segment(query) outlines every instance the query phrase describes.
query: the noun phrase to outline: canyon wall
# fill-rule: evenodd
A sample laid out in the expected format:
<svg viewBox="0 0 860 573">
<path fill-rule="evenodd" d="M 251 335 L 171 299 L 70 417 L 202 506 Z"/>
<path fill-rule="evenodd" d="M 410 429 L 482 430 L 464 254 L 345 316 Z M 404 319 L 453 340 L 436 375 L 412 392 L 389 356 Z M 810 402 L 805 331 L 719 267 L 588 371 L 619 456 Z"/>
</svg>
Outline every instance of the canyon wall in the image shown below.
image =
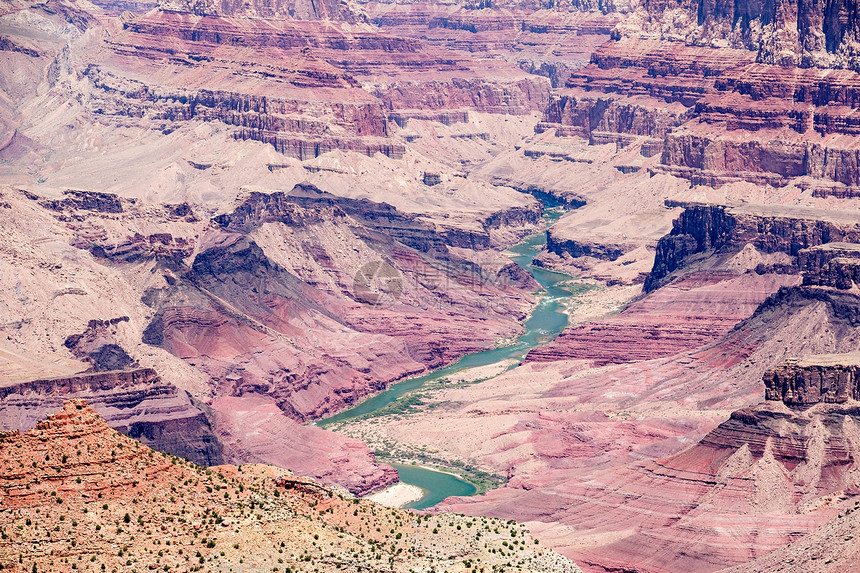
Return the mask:
<svg viewBox="0 0 860 573">
<path fill-rule="evenodd" d="M 373 156 L 377 152 L 399 160 L 406 151 L 402 141 L 392 137 L 387 116 L 411 110 L 461 114 L 468 110 L 500 114 L 529 114 L 541 108 L 548 98 L 548 81 L 529 75 L 514 66 L 495 62 L 488 67 L 472 56 L 426 47 L 417 39 L 386 34 L 369 26 L 349 23 L 364 19 L 357 7 L 344 2 L 331 4 L 274 2 L 243 3 L 225 2 L 166 2 L 162 10 L 124 19 L 122 29 L 82 71 L 93 87 L 88 107 L 106 123 L 125 124 L 129 119 L 170 123 L 192 121 L 221 122 L 232 127 L 233 138 L 266 142 L 285 155 L 307 160 L 337 149 Z M 270 61 L 291 60 L 290 66 L 270 65 Z M 167 66 L 158 64 L 167 56 Z"/>
<path fill-rule="evenodd" d="M 309 185 L 298 185 L 287 193 L 252 193 L 231 212 L 216 216 L 206 241 L 208 246 L 199 250 L 188 268 L 180 270 L 163 288 L 147 290 L 143 300 L 156 313 L 143 332 L 143 342 L 160 347 L 205 369 L 228 395 L 264 394 L 273 397 L 288 417 L 303 422 L 337 412 L 401 378 L 447 363 L 459 355 L 493 344 L 495 337 L 518 327 L 509 317 L 525 302 L 534 284 L 528 274 L 515 272 L 510 264 L 492 270 L 450 253 L 451 236 L 389 205 L 334 196 Z M 469 314 L 451 321 L 445 317 L 452 295 Z M 313 257 L 315 268 L 292 263 L 295 257 Z M 485 295 L 499 296 L 497 305 L 481 304 Z M 475 243 L 467 237 L 456 235 L 453 244 Z M 516 216 L 539 217 L 539 211 L 520 213 Z M 440 320 L 450 322 L 444 333 L 437 326 Z M 264 356 L 276 352 L 275 360 Z M 324 340 L 318 333 L 329 332 Z"/>
<path fill-rule="evenodd" d="M 350 22 L 363 21 L 361 13 L 354 4 L 339 0 L 328 0 L 321 2 L 314 2 L 310 0 L 255 0 L 248 2 L 233 0 L 159 0 L 159 8 L 166 11 L 189 13 L 202 16 L 242 17 L 261 18 L 293 18 L 301 20 L 310 20 L 329 19 Z"/>
<path fill-rule="evenodd" d="M 3 429 L 27 429 L 71 398 L 85 399 L 116 429 L 144 443 L 203 465 L 215 465 L 223 463 L 221 446 L 203 406 L 184 391 L 165 381 L 152 368 L 128 371 L 116 371 L 77 375 L 63 378 L 36 380 L 0 387 L 0 423 Z"/>
<path fill-rule="evenodd" d="M 841 290 L 849 290 L 860 281 L 860 247 L 854 243 L 846 243 L 834 242 L 799 251 L 798 264 L 803 271 L 804 284 L 834 287 Z"/>
<path fill-rule="evenodd" d="M 644 286 L 645 291 L 655 290 L 667 275 L 680 268 L 693 256 L 711 251 L 722 252 L 740 251 L 747 244 L 754 246 L 759 252 L 766 253 L 780 252 L 796 257 L 802 250 L 834 242 L 860 243 L 860 225 L 852 218 L 825 212 L 773 208 L 762 206 L 751 208 L 734 208 L 722 206 L 703 205 L 688 207 L 674 223 L 672 231 L 658 242 L 654 266 Z"/>
<path fill-rule="evenodd" d="M 858 376 L 860 371 L 855 363 L 857 358 L 852 355 L 835 355 L 837 356 L 792 361 L 766 373 L 763 379 L 765 386 L 765 396 L 767 400 L 780 401 L 790 406 L 807 406 L 820 403 L 839 404 L 857 400 L 860 395 Z M 828 358 L 831 363 L 822 363 Z"/>
<path fill-rule="evenodd" d="M 858 69 L 860 62 L 856 45 L 857 25 L 856 19 L 849 16 L 855 8 L 850 2 L 819 3 L 802 0 L 785 2 L 767 1 L 744 3 L 696 2 L 656 0 L 644 0 L 638 11 L 642 29 L 655 34 L 666 40 L 682 41 L 690 45 L 713 46 L 722 45 L 754 51 L 759 62 L 784 66 L 823 67 Z"/>
<path fill-rule="evenodd" d="M 761 41 L 745 32 L 737 36 L 745 41 L 705 40 L 686 35 L 687 42 L 654 40 L 631 29 L 628 34 L 619 30 L 640 21 L 633 17 L 618 27 L 614 42 L 605 43 L 593 52 L 590 64 L 571 73 L 564 88 L 555 91 L 536 130 L 540 134 L 554 129 L 557 136 L 581 136 L 594 144 L 609 143 L 637 147 L 643 157 L 660 156 L 660 162 L 648 169 L 688 179 L 695 185 L 719 186 L 738 181 L 779 187 L 796 184 L 819 196 L 851 196 L 858 185 L 857 110 L 858 73 L 847 70 L 832 71 L 831 66 L 855 68 L 849 49 L 836 48 L 832 58 L 797 56 L 811 68 L 794 67 L 802 62 L 774 64 L 772 58 L 746 50 L 744 41 L 757 46 Z M 695 30 L 711 29 L 719 38 L 727 32 L 700 14 L 689 21 Z M 694 5 L 660 7 L 660 14 L 672 19 Z M 742 19 L 735 24 L 740 28 L 750 23 Z"/>
</svg>

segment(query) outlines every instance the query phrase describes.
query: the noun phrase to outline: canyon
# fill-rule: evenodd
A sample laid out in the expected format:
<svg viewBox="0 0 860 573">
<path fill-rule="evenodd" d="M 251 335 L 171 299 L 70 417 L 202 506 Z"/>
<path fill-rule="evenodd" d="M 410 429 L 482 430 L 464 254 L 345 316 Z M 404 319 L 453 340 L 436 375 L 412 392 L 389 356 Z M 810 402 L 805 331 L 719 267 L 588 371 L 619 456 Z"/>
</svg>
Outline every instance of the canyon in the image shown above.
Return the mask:
<svg viewBox="0 0 860 573">
<path fill-rule="evenodd" d="M 362 2 L 131 0 L 15 0 L 0 7 L 0 305 L 0 454 L 10 460 L 0 490 L 6 546 L 22 547 L 43 533 L 22 519 L 59 520 L 127 529 L 116 510 L 98 514 L 93 495 L 140 501 L 137 523 L 184 524 L 173 544 L 192 544 L 185 518 L 159 516 L 157 504 L 179 494 L 224 555 L 199 542 L 190 557 L 212 567 L 236 567 L 243 554 L 226 546 L 256 547 L 267 568 L 283 556 L 251 528 L 251 519 L 263 519 L 300 571 L 306 555 L 328 568 L 371 566 L 382 553 L 393 570 L 437 566 L 504 565 L 515 554 L 523 570 L 666 571 L 844 570 L 857 561 L 849 530 L 856 519 L 860 326 L 860 148 L 856 19 L 850 6 L 798 2 L 725 5 L 647 0 L 624 2 Z M 353 500 L 399 481 L 392 463 L 429 465 L 480 481 L 481 495 L 450 498 L 420 516 Z M 84 553 L 64 534 L 50 542 L 66 561 L 28 551 L 6 567 L 70 567 L 75 557 L 98 557 L 108 542 L 91 530 Z M 538 538 L 541 549 L 458 540 L 462 528 L 505 523 L 520 521 Z M 394 386 L 444 367 L 453 368 L 378 411 L 328 424 L 324 421 Z M 156 559 L 121 533 L 114 536 L 127 555 L 104 562 L 121 569 Z M 367 540 L 362 520 L 348 526 L 349 508 L 384 515 L 386 538 Z M 121 443 L 128 465 L 113 454 L 79 462 L 80 441 Z M 563 307 L 569 324 L 543 330 L 526 322 L 549 302 Z M 464 355 L 529 346 L 490 365 L 452 367 Z M 542 292 L 537 272 L 559 272 L 565 296 Z M 517 263 L 522 243 L 547 238 L 531 265 Z M 211 524 L 213 474 L 228 496 Z M 165 551 L 156 566 L 187 567 L 189 555 Z M 339 547 L 330 560 L 308 536 L 313 532 Z M 59 499 L 55 508 L 44 485 L 51 470 Z M 264 505 L 265 517 L 246 515 L 247 503 Z M 295 512 L 312 515 L 313 527 L 295 524 Z M 133 486 L 132 466 L 153 483 Z M 438 539 L 424 531 L 429 522 L 445 530 Z M 63 464 L 42 468 L 45 455 Z"/>
</svg>

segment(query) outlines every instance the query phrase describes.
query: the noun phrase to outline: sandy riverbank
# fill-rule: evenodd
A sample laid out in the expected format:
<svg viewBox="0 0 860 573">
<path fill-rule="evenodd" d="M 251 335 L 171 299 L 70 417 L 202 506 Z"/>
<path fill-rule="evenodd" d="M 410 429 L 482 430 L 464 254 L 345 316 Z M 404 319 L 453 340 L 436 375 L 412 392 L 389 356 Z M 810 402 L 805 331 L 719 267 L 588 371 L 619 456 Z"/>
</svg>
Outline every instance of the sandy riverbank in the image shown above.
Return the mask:
<svg viewBox="0 0 860 573">
<path fill-rule="evenodd" d="M 382 490 L 371 494 L 364 498 L 388 507 L 395 508 L 399 508 L 405 505 L 421 499 L 424 495 L 424 490 L 416 486 L 400 482 Z"/>
</svg>

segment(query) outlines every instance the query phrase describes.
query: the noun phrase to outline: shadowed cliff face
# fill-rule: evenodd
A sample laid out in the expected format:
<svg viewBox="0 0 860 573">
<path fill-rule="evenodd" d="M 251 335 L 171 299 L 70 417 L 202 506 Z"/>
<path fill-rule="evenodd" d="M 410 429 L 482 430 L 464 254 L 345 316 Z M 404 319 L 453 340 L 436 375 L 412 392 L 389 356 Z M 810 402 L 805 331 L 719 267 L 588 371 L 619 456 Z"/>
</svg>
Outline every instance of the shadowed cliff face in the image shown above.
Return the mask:
<svg viewBox="0 0 860 573">
<path fill-rule="evenodd" d="M 747 245 L 751 245 L 761 253 L 782 253 L 795 257 L 803 250 L 801 264 L 807 266 L 811 253 L 821 252 L 811 249 L 830 243 L 841 242 L 850 243 L 845 247 L 853 252 L 852 245 L 860 242 L 860 225 L 852 218 L 824 212 L 793 211 L 789 209 L 771 209 L 764 206 L 751 209 L 728 208 L 723 206 L 693 206 L 687 208 L 673 224 L 672 232 L 658 241 L 654 266 L 644 286 L 646 292 L 655 290 L 667 275 L 680 268 L 695 255 L 738 252 Z M 799 274 L 801 269 L 794 263 L 779 270 Z"/>
<path fill-rule="evenodd" d="M 730 3 L 645 0 L 640 9 L 644 14 L 645 30 L 661 31 L 665 39 L 680 39 L 694 45 L 706 45 L 719 43 L 756 52 L 758 62 L 787 66 L 794 65 L 858 69 L 860 62 L 856 44 L 858 36 L 858 22 L 856 18 L 857 5 L 852 0 L 838 0 L 830 2 L 817 2 L 810 0 L 758 0 Z"/>
<path fill-rule="evenodd" d="M 296 217 L 296 213 L 311 213 L 318 223 L 326 219 L 321 213 L 330 211 L 360 232 L 372 231 L 377 233 L 373 240 L 384 242 L 392 239 L 420 252 L 431 252 L 440 257 L 447 257 L 447 247 L 442 236 L 431 226 L 410 215 L 400 212 L 390 205 L 378 203 L 364 199 L 358 200 L 334 196 L 309 185 L 297 185 L 288 194 L 280 193 L 265 194 L 254 193 L 231 214 L 220 215 L 214 219 L 225 230 L 248 232 L 266 223 L 279 222 L 290 225 L 301 224 L 301 220 Z M 481 237 L 484 248 L 489 248 L 489 235 Z M 452 246 L 470 246 L 454 244 Z M 535 213 L 539 219 L 540 212 Z M 538 222 L 532 218 L 531 223 Z"/>
<path fill-rule="evenodd" d="M 66 378 L 35 380 L 0 388 L 0 426 L 4 429 L 26 430 L 60 406 L 66 400 L 73 398 L 87 400 L 112 427 L 148 445 L 204 465 L 223 464 L 222 449 L 204 409 L 184 391 L 164 380 L 152 369 L 129 370 L 77 375 Z"/>
</svg>

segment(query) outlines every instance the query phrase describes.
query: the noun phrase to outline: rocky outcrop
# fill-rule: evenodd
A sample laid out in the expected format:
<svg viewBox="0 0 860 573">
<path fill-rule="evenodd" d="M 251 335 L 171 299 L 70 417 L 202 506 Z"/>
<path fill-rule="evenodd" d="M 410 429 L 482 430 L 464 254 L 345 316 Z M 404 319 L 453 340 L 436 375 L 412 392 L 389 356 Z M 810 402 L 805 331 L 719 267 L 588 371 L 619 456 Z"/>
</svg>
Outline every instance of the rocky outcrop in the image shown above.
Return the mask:
<svg viewBox="0 0 860 573">
<path fill-rule="evenodd" d="M 739 275 L 724 272 L 700 271 L 692 272 L 632 303 L 616 315 L 568 328 L 551 343 L 533 349 L 527 356 L 528 362 L 552 362 L 560 360 L 587 360 L 596 365 L 627 363 L 670 356 L 712 343 L 730 331 L 737 323 L 753 314 L 761 304 L 783 285 L 793 285 L 800 281 L 795 275 L 757 275 L 750 273 Z"/>
<path fill-rule="evenodd" d="M 70 350 L 75 357 L 92 364 L 92 372 L 127 370 L 138 367 L 138 363 L 116 342 L 116 326 L 121 323 L 128 322 L 129 317 L 123 316 L 107 320 L 94 319 L 89 322 L 86 329 L 83 333 L 71 335 L 64 340 L 64 346 Z"/>
<path fill-rule="evenodd" d="M 693 256 L 709 252 L 737 252 L 749 243 L 762 253 L 780 252 L 796 257 L 801 250 L 832 242 L 860 243 L 860 225 L 850 217 L 839 217 L 827 212 L 759 207 L 731 207 L 712 205 L 692 205 L 687 207 L 673 224 L 673 230 L 658 242 L 654 266 L 644 286 L 645 291 L 652 291 L 662 284 L 664 278 L 684 265 Z"/>
<path fill-rule="evenodd" d="M 288 418 L 302 422 L 336 412 L 399 379 L 445 363 L 469 351 L 492 345 L 499 331 L 519 328 L 511 314 L 519 299 L 535 287 L 528 276 L 506 263 L 495 270 L 452 255 L 447 246 L 459 240 L 475 249 L 474 237 L 488 236 L 493 227 L 535 217 L 540 210 L 513 210 L 485 223 L 489 229 L 459 237 L 451 235 L 389 205 L 334 196 L 309 185 L 299 185 L 287 193 L 251 193 L 231 212 L 219 215 L 189 269 L 181 269 L 166 286 L 149 290 L 143 298 L 155 314 L 143 333 L 143 341 L 194 363 L 221 385 L 221 392 L 229 396 L 270 395 Z M 470 312 L 452 317 L 446 308 L 452 295 Z M 488 307 L 482 299 L 492 292 L 500 304 Z"/>
<path fill-rule="evenodd" d="M 766 373 L 763 378 L 765 386 L 765 399 L 773 401 L 780 401 L 789 406 L 807 406 L 820 403 L 841 404 L 860 399 L 860 355 L 833 355 L 814 357 L 802 360 L 791 360 L 777 368 Z"/>
<path fill-rule="evenodd" d="M 808 249 L 801 250 L 798 255 L 798 265 L 803 273 L 803 284 L 808 285 L 828 286 L 844 290 L 850 289 L 856 284 L 860 284 L 860 245 L 852 243 L 828 243 Z"/>
<path fill-rule="evenodd" d="M 124 19 L 122 31 L 112 36 L 104 54 L 81 71 L 94 88 L 87 106 L 105 122 L 116 124 L 157 122 L 160 126 L 189 121 L 219 122 L 230 126 L 233 138 L 266 142 L 283 154 L 305 160 L 338 149 L 373 156 L 376 152 L 400 160 L 406 151 L 402 142 L 389 135 L 387 115 L 403 124 L 408 117 L 434 117 L 444 122 L 461 121 L 470 110 L 497 113 L 529 114 L 541 108 L 548 97 L 548 81 L 525 74 L 514 65 L 494 65 L 498 70 L 487 74 L 479 60 L 437 48 L 427 49 L 419 40 L 344 23 L 354 20 L 351 5 L 260 1 L 241 6 L 234 2 L 190 2 L 170 0 L 158 11 Z M 290 65 L 270 65 L 287 60 Z"/>
<path fill-rule="evenodd" d="M 608 96 L 592 95 L 587 92 L 577 93 L 555 93 L 544 110 L 541 122 L 536 126 L 535 131 L 541 133 L 549 129 L 555 129 L 557 135 L 591 138 L 594 132 L 605 132 L 629 134 L 659 139 L 663 139 L 670 130 L 688 121 L 692 114 L 690 110 L 681 106 L 664 106 L 645 97 L 620 98 L 616 96 Z"/>
<path fill-rule="evenodd" d="M 127 237 L 122 241 L 77 241 L 75 245 L 87 249 L 94 257 L 115 263 L 134 263 L 155 260 L 175 268 L 182 265 L 182 261 L 193 253 L 194 247 L 192 242 L 182 237 L 174 237 L 169 233 L 156 233 L 146 236 L 136 233 L 135 235 Z"/>
<path fill-rule="evenodd" d="M 575 258 L 582 257 L 591 257 L 599 259 L 613 261 L 619 258 L 626 252 L 637 246 L 633 245 L 613 244 L 612 243 L 585 241 L 561 237 L 551 228 L 546 231 L 547 237 L 546 250 L 560 256 L 568 255 Z"/>
<path fill-rule="evenodd" d="M 246 232 L 266 222 L 279 222 L 293 226 L 299 226 L 326 221 L 339 220 L 346 224 L 357 222 L 364 228 L 373 230 L 421 252 L 431 252 L 446 253 L 445 235 L 437 233 L 433 226 L 423 222 L 414 216 L 399 211 L 389 204 L 374 202 L 366 199 L 358 200 L 336 196 L 310 185 L 298 184 L 288 193 L 277 192 L 269 194 L 253 193 L 231 213 L 217 216 L 215 220 L 221 227 L 232 231 L 241 230 Z M 482 247 L 489 248 L 489 244 Z"/>
<path fill-rule="evenodd" d="M 129 12 L 137 14 L 143 14 L 157 7 L 159 0 L 94 0 L 93 4 L 100 7 L 108 13 L 114 15 L 120 15 L 125 12 Z"/>
<path fill-rule="evenodd" d="M 371 155 L 379 152 L 399 159 L 405 150 L 401 144 L 389 140 L 384 108 L 377 102 L 332 101 L 322 102 L 280 96 L 274 93 L 263 95 L 212 89 L 190 89 L 184 86 L 152 86 L 136 80 L 130 80 L 91 64 L 84 73 L 96 88 L 96 113 L 107 118 L 143 117 L 148 116 L 171 122 L 184 121 L 219 121 L 234 127 L 233 137 L 242 140 L 255 140 L 273 145 L 280 153 L 306 160 L 335 149 L 349 150 Z M 309 87 L 345 90 L 346 101 L 356 82 L 348 75 L 312 63 L 300 73 L 302 84 Z M 151 22 L 138 22 L 128 40 L 130 44 L 120 49 L 133 49 L 132 41 L 145 42 L 144 38 L 178 33 L 169 17 Z M 304 37 L 294 30 L 284 41 L 285 49 L 307 47 Z M 254 38 L 243 35 L 245 28 L 233 26 L 227 31 L 219 30 L 217 34 L 220 41 L 230 30 L 242 36 L 244 42 L 252 43 Z M 196 29 L 187 33 L 192 44 L 205 41 Z M 205 65 L 191 56 L 187 65 Z M 260 39 L 260 45 L 273 42 L 268 36 Z M 330 135 L 333 126 L 340 128 L 337 136 Z M 210 57 L 204 56 L 202 62 L 208 61 Z"/>
<path fill-rule="evenodd" d="M 750 50 L 756 53 L 757 61 L 784 66 L 824 67 L 858 69 L 860 62 L 855 41 L 858 23 L 856 19 L 850 16 L 853 4 L 842 2 L 827 5 L 804 1 L 721 4 L 717 3 L 700 4 L 686 1 L 645 0 L 639 10 L 644 29 L 668 40 L 681 40 L 688 44 L 704 46 L 718 44 Z"/>
<path fill-rule="evenodd" d="M 45 200 L 41 202 L 42 206 L 54 211 L 77 210 L 85 210 L 106 213 L 123 213 L 123 208 L 120 199 L 114 194 L 93 191 L 67 190 L 63 192 L 66 198 L 61 200 Z"/>
<path fill-rule="evenodd" d="M 689 179 L 695 184 L 717 186 L 738 181 L 785 187 L 800 177 L 811 177 L 827 185 L 857 186 L 858 177 L 856 144 L 849 138 L 825 138 L 832 134 L 857 135 L 856 111 L 858 76 L 857 72 L 775 66 L 770 63 L 753 63 L 754 53 L 725 46 L 692 46 L 677 42 L 659 42 L 621 34 L 616 42 L 607 43 L 594 51 L 591 64 L 570 74 L 566 89 L 554 96 L 537 131 L 556 130 L 556 135 L 588 138 L 592 144 L 622 141 L 626 146 L 638 142 L 645 157 L 661 154 L 661 163 L 652 169 Z M 668 12 L 677 14 L 677 6 Z"/>
<path fill-rule="evenodd" d="M 396 82 L 373 92 L 389 109 L 420 109 L 425 110 L 458 109 L 464 108 L 487 113 L 506 113 L 516 115 L 525 115 L 542 109 L 549 98 L 549 84 L 544 80 L 530 78 L 490 83 L 477 79 L 455 78 L 449 82 L 445 81 L 411 82 Z"/>
<path fill-rule="evenodd" d="M 345 1 L 333 0 L 326 0 L 322 2 L 314 2 L 310 0 L 255 0 L 243 3 L 230 0 L 159 0 L 159 6 L 162 10 L 189 13 L 202 16 L 242 17 L 274 19 L 287 18 L 319 20 L 323 19 L 340 20 L 353 23 L 364 20 L 363 15 L 354 4 Z"/>
<path fill-rule="evenodd" d="M 0 51 L 16 52 L 24 54 L 31 57 L 37 58 L 41 56 L 38 51 L 18 44 L 5 36 L 0 36 Z"/>
<path fill-rule="evenodd" d="M 404 110 L 402 111 L 392 112 L 388 114 L 388 119 L 393 122 L 399 127 L 403 128 L 408 125 L 409 120 L 424 120 L 437 122 L 448 126 L 460 123 L 469 123 L 468 111 L 443 111 L 421 110 Z"/>
<path fill-rule="evenodd" d="M 0 387 L 0 418 L 4 429 L 24 430 L 71 398 L 87 400 L 114 428 L 147 444 L 206 465 L 222 463 L 221 446 L 203 409 L 184 391 L 165 381 L 152 369 L 83 374 L 62 378 L 27 381 Z"/>
</svg>

